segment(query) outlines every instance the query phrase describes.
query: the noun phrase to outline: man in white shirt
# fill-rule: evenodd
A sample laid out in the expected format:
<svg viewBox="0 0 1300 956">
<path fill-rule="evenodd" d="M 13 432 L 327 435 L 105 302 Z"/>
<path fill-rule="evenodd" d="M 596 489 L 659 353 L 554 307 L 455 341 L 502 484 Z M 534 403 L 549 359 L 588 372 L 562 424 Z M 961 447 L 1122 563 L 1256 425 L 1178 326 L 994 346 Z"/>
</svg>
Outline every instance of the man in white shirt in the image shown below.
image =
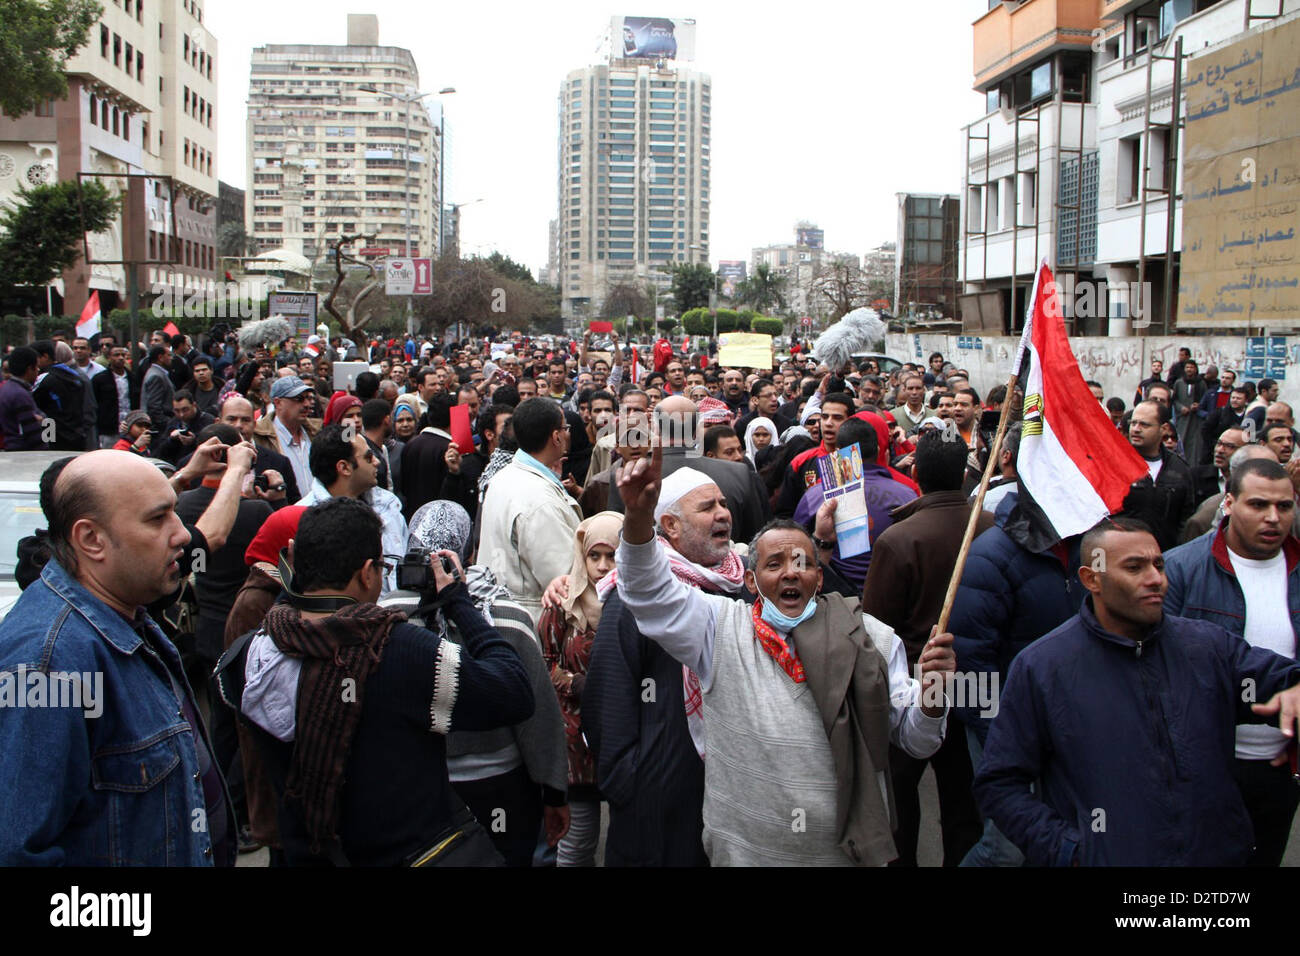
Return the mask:
<svg viewBox="0 0 1300 956">
<path fill-rule="evenodd" d="M 941 744 L 948 712 L 941 681 L 956 668 L 949 634 L 931 636 L 920 657 L 923 685 L 907 675 L 906 651 L 892 629 L 862 612 L 858 600 L 818 594 L 823 580 L 816 554 L 828 559 L 834 544 L 833 505 L 819 510 L 815 539 L 792 521 L 771 522 L 751 544 L 745 584 L 760 596 L 754 605 L 688 587 L 673 576 L 665 552 L 655 543 L 655 511 L 661 487 L 662 449 L 656 445 L 652 455 L 621 468 L 618 480 L 626 518 L 617 555 L 618 592 L 641 632 L 700 678 L 708 749 L 705 762 L 704 847 L 713 865 L 884 865 L 897 856 L 892 837 L 894 813 L 886 746 L 890 741 L 918 758 L 931 756 Z"/>
<path fill-rule="evenodd" d="M 1295 513 L 1294 489 L 1284 468 L 1269 458 L 1254 458 L 1232 468 L 1222 507 L 1224 517 L 1217 530 L 1170 551 L 1164 556 L 1169 583 L 1164 605 L 1166 613 L 1213 621 L 1252 644 L 1291 659 L 1296 658 L 1296 622 L 1300 617 L 1300 543 L 1291 534 Z M 1250 865 L 1278 867 L 1285 851 L 1300 793 L 1293 777 L 1288 750 L 1289 741 L 1275 725 L 1243 724 L 1236 727 L 1235 776 L 1254 829 L 1255 843 Z"/>
</svg>

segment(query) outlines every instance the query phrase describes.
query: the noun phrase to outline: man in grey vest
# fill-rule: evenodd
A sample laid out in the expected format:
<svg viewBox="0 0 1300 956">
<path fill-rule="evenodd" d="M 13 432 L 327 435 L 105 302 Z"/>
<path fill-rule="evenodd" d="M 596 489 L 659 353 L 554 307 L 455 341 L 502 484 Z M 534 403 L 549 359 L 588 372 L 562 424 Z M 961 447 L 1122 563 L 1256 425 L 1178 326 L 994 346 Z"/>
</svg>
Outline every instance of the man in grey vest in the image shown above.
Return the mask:
<svg viewBox="0 0 1300 956">
<path fill-rule="evenodd" d="M 950 634 L 932 636 L 919 655 L 922 683 L 907 676 L 906 651 L 892 629 L 862 612 L 858 600 L 821 594 L 822 567 L 834 548 L 834 505 L 826 504 L 818 512 L 814 537 L 792 521 L 776 520 L 760 530 L 751 544 L 744 584 L 759 597 L 754 604 L 693 589 L 675 578 L 664 550 L 655 540 L 654 512 L 660 493 L 663 453 L 656 445 L 652 455 L 622 467 L 618 480 L 626 517 L 617 557 L 619 596 L 635 618 L 640 631 L 698 676 L 702 693 L 706 745 L 703 843 L 712 865 L 885 865 L 897 856 L 892 836 L 895 814 L 889 776 L 888 745 L 892 743 L 921 760 L 940 748 L 946 723 L 945 675 L 956 670 Z"/>
</svg>

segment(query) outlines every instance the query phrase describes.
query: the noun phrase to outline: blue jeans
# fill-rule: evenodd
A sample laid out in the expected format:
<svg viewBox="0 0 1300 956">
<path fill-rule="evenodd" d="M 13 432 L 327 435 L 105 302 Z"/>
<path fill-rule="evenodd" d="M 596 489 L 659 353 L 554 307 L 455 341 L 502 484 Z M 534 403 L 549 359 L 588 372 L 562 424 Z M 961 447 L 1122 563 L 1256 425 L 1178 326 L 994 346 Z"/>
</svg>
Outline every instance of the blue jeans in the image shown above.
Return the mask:
<svg viewBox="0 0 1300 956">
<path fill-rule="evenodd" d="M 1000 832 L 992 820 L 985 818 L 982 837 L 966 855 L 959 865 L 963 867 L 1017 867 L 1025 865 L 1025 857 L 1017 847 Z M 982 757 L 982 746 L 973 730 L 967 728 L 966 731 L 972 766 L 977 774 Z"/>
</svg>

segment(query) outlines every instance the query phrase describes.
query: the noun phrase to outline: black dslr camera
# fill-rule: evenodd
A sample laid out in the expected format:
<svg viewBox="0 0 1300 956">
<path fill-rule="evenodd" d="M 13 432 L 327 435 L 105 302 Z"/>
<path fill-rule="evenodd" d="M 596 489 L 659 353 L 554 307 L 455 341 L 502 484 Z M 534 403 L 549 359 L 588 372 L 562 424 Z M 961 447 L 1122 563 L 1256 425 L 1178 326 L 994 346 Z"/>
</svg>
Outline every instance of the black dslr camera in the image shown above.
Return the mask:
<svg viewBox="0 0 1300 956">
<path fill-rule="evenodd" d="M 397 567 L 397 587 L 401 590 L 420 592 L 435 590 L 436 586 L 430 560 L 433 550 L 426 548 L 416 548 L 408 551 Z M 445 556 L 439 556 L 444 572 L 456 580 L 460 580 L 460 575 L 451 559 Z"/>
</svg>

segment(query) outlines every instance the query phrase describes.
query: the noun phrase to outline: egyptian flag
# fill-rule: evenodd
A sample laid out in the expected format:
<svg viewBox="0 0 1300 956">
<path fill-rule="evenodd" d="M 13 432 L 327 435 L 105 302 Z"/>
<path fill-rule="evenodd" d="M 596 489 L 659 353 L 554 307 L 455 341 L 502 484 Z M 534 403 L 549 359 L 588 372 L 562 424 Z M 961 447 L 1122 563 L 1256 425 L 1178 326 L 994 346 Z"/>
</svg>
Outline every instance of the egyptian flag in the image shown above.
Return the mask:
<svg viewBox="0 0 1300 956">
<path fill-rule="evenodd" d="M 101 332 L 101 309 L 97 290 L 93 290 L 76 324 L 76 333 L 78 337 L 89 339 L 94 335 Z"/>
<path fill-rule="evenodd" d="M 1015 368 L 1024 381 L 1023 430 L 1016 463 L 1020 487 L 1018 505 L 1030 521 L 1030 549 L 1039 553 L 1074 535 L 1081 534 L 1106 516 L 1119 511 L 1131 485 L 1148 474 L 1147 465 L 1113 423 L 1086 385 L 1068 341 L 1054 278 L 1044 259 L 1039 270 Z"/>
</svg>

